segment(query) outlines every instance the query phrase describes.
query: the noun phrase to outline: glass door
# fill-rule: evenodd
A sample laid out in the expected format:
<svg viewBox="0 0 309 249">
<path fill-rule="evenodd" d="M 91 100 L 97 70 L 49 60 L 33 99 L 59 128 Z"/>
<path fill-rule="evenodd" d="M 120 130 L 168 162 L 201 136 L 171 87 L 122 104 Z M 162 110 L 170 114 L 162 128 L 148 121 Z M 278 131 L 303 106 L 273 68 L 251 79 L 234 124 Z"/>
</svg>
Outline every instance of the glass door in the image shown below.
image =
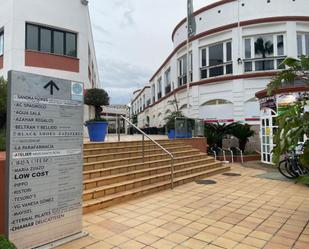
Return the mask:
<svg viewBox="0 0 309 249">
<path fill-rule="evenodd" d="M 272 151 L 275 146 L 273 141 L 273 137 L 275 132 L 277 128 L 276 123 L 276 119 L 277 115 L 273 110 L 268 108 L 265 108 L 262 110 L 260 130 L 261 144 L 261 161 L 264 163 L 269 164 L 273 164 L 273 160 L 272 159 L 273 155 Z"/>
</svg>

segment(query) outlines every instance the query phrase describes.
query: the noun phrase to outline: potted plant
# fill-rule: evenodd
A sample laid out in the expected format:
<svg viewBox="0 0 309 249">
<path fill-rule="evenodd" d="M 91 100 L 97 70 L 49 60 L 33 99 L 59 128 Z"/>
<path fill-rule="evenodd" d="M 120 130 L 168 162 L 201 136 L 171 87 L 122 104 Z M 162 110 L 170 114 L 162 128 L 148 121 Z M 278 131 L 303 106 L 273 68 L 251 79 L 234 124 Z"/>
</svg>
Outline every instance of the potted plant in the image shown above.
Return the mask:
<svg viewBox="0 0 309 249">
<path fill-rule="evenodd" d="M 94 106 L 95 110 L 95 118 L 90 120 L 86 121 L 85 125 L 88 129 L 89 136 L 91 142 L 100 142 L 105 141 L 105 137 L 107 132 L 108 124 L 108 123 L 105 118 L 101 118 L 102 107 L 100 106 L 104 106 L 109 105 L 109 97 L 106 91 L 102 89 L 98 89 L 94 88 L 95 89 L 88 89 L 86 92 L 84 99 L 85 104 L 90 106 Z"/>
</svg>

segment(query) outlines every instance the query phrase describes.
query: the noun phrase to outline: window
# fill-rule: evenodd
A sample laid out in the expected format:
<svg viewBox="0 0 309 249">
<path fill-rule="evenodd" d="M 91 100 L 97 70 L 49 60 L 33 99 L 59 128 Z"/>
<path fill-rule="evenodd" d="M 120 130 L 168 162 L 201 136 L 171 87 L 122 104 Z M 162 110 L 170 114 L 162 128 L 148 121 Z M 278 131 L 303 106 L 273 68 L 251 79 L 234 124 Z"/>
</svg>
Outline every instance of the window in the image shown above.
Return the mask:
<svg viewBox="0 0 309 249">
<path fill-rule="evenodd" d="M 284 35 L 280 34 L 281 35 L 275 35 L 269 34 L 271 35 L 262 35 L 246 38 L 244 40 L 244 72 L 258 71 L 262 71 L 280 69 L 285 68 L 281 64 L 285 57 L 285 46 Z"/>
<path fill-rule="evenodd" d="M 144 93 L 143 98 L 143 109 L 147 108 L 146 107 L 146 97 Z"/>
<path fill-rule="evenodd" d="M 26 44 L 27 49 L 34 50 L 38 51 L 39 49 L 39 28 L 36 26 L 27 24 L 27 33 Z"/>
<path fill-rule="evenodd" d="M 54 45 L 54 53 L 57 54 L 64 54 L 64 32 L 56 31 L 54 31 L 53 43 Z"/>
<path fill-rule="evenodd" d="M 232 45 L 231 41 L 227 41 L 227 42 L 218 43 L 201 49 L 201 63 L 200 61 L 201 66 L 200 71 L 201 75 L 201 79 L 223 75 L 228 74 L 232 74 L 233 72 L 232 61 Z"/>
<path fill-rule="evenodd" d="M 167 93 L 171 92 L 171 74 L 170 76 L 171 72 L 171 71 L 170 67 L 167 71 L 166 69 L 165 76 L 165 94 L 169 94 Z"/>
<path fill-rule="evenodd" d="M 152 87 L 152 102 L 154 105 L 155 101 L 155 84 L 153 84 Z"/>
<path fill-rule="evenodd" d="M 40 41 L 40 51 L 45 52 L 51 53 L 52 51 L 52 41 L 51 36 L 52 38 L 51 32 L 52 34 L 51 30 L 43 28 L 41 28 Z"/>
<path fill-rule="evenodd" d="M 0 56 L 3 56 L 4 52 L 4 32 L 2 31 L 0 31 Z"/>
<path fill-rule="evenodd" d="M 77 55 L 77 47 L 76 34 L 70 33 L 66 33 L 66 55 L 73 56 L 71 57 L 76 57 Z"/>
<path fill-rule="evenodd" d="M 305 55 L 309 55 L 309 34 L 298 34 L 297 36 L 298 52 L 298 56 Z"/>
<path fill-rule="evenodd" d="M 159 100 L 162 96 L 162 78 L 160 77 L 157 82 L 157 96 Z"/>
<path fill-rule="evenodd" d="M 62 31 L 36 25 L 30 24 L 26 24 L 26 49 L 31 50 L 62 55 L 72 56 L 73 57 L 77 57 L 77 34 L 69 32 Z"/>
<path fill-rule="evenodd" d="M 178 59 L 178 86 L 181 86 L 187 83 L 187 55 L 184 55 Z"/>
<path fill-rule="evenodd" d="M 206 102 L 203 104 L 201 105 L 204 106 L 215 105 L 219 105 L 232 104 L 232 102 L 222 99 L 213 99 L 215 100 L 210 100 Z"/>
</svg>

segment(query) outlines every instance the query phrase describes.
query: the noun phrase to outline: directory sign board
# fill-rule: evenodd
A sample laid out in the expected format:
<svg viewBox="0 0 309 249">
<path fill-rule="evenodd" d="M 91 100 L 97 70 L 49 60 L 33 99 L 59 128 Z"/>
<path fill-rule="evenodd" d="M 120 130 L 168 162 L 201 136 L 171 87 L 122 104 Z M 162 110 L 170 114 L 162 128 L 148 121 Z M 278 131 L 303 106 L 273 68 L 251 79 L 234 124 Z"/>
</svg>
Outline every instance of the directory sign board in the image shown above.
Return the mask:
<svg viewBox="0 0 309 249">
<path fill-rule="evenodd" d="M 9 72 L 8 117 L 7 176 L 7 219 L 6 226 L 8 238 L 20 249 L 32 248 L 47 244 L 81 232 L 82 228 L 82 196 L 83 138 L 83 83 L 76 82 L 15 71 Z"/>
</svg>

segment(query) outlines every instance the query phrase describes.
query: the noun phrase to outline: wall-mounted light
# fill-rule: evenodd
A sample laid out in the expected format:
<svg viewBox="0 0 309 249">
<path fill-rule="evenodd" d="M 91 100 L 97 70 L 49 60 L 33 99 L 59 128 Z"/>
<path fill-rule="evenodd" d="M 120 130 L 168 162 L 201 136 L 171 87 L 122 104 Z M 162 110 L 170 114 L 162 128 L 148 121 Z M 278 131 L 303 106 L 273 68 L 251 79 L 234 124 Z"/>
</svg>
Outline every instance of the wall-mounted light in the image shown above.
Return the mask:
<svg viewBox="0 0 309 249">
<path fill-rule="evenodd" d="M 89 2 L 87 1 L 89 0 L 81 0 L 81 2 L 82 4 L 87 6 Z"/>
<path fill-rule="evenodd" d="M 240 66 L 243 62 L 242 58 L 238 58 L 237 61 Z"/>
</svg>

